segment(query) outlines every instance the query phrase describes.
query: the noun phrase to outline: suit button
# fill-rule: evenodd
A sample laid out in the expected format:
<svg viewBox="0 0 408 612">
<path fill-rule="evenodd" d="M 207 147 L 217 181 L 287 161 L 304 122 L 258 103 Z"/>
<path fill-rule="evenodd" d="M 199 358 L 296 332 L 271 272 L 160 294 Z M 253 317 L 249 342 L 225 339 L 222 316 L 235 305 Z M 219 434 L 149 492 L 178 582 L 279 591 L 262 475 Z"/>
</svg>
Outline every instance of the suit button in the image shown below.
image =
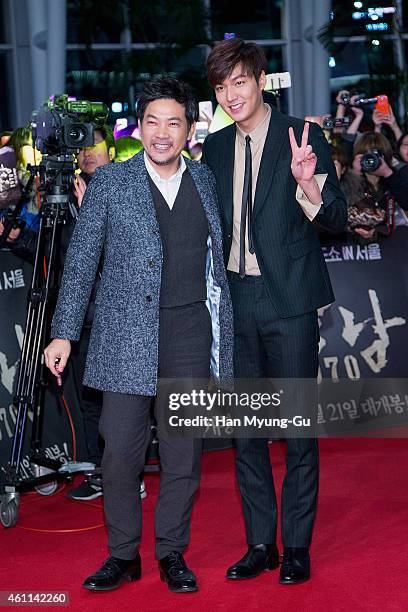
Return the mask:
<svg viewBox="0 0 408 612">
<path fill-rule="evenodd" d="M 152 296 L 151 295 L 147 295 L 146 297 L 146 301 L 149 302 L 153 301 L 152 300 Z"/>
<path fill-rule="evenodd" d="M 153 260 L 149 260 L 148 263 L 149 267 L 152 268 L 155 266 L 155 261 Z"/>
</svg>

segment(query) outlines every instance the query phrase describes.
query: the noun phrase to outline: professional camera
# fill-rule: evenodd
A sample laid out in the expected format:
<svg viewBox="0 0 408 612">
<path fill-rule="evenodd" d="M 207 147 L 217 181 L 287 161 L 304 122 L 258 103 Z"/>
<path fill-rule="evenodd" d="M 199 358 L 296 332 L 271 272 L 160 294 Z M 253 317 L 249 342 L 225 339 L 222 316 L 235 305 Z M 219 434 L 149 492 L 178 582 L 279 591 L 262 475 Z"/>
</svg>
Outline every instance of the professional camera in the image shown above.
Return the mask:
<svg viewBox="0 0 408 612">
<path fill-rule="evenodd" d="M 67 209 L 69 200 L 69 192 L 75 176 L 76 161 L 75 154 L 82 148 L 93 146 L 94 142 L 94 130 L 104 125 L 108 115 L 108 107 L 101 102 L 77 101 L 70 100 L 67 94 L 62 94 L 51 99 L 38 110 L 32 113 L 32 134 L 33 144 L 43 155 L 41 163 L 31 171 L 39 174 L 40 180 L 39 192 L 41 196 L 41 207 L 53 209 L 59 203 L 59 214 L 63 215 Z"/>
<path fill-rule="evenodd" d="M 335 118 L 331 116 L 325 116 L 327 117 L 323 117 L 322 126 L 323 129 L 327 130 L 331 130 L 334 128 L 342 127 L 345 128 L 349 127 L 350 121 L 348 117 L 339 117 Z"/>
<path fill-rule="evenodd" d="M 63 94 L 47 102 L 39 110 L 32 112 L 32 127 L 33 143 L 41 153 L 55 155 L 73 152 L 81 148 L 93 146 L 93 128 L 105 123 L 108 113 L 106 105 L 100 102 L 78 101 L 70 101 L 67 94 Z"/>
<path fill-rule="evenodd" d="M 384 159 L 384 152 L 380 149 L 371 149 L 364 154 L 361 159 L 361 170 L 368 173 L 373 172 L 378 169 L 381 164 L 381 159 Z"/>
</svg>

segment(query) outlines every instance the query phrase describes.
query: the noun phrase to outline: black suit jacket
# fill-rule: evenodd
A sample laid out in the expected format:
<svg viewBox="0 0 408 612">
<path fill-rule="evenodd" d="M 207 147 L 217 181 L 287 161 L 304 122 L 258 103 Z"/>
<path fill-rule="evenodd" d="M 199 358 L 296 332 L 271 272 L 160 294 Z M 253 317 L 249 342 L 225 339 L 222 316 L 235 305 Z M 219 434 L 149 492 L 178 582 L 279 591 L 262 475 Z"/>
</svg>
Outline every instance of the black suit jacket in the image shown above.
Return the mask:
<svg viewBox="0 0 408 612">
<path fill-rule="evenodd" d="M 271 300 L 278 314 L 284 318 L 306 313 L 334 301 L 334 297 L 327 269 L 316 230 L 304 213 L 295 196 L 297 185 L 291 173 L 291 150 L 288 132 L 289 125 L 293 127 L 298 143 L 300 143 L 304 124 L 302 120 L 282 114 L 276 108 L 272 108 L 271 118 L 260 166 L 253 208 L 253 237 L 257 260 Z M 209 165 L 216 177 L 224 235 L 224 257 L 227 265 L 231 248 L 233 225 L 233 180 L 236 128 L 234 124 L 206 137 L 203 149 L 203 162 Z M 317 156 L 316 173 L 328 173 L 323 190 L 323 205 L 315 219 L 333 232 L 344 232 L 347 216 L 346 202 L 340 187 L 327 142 L 320 127 L 310 123 L 309 142 Z"/>
</svg>

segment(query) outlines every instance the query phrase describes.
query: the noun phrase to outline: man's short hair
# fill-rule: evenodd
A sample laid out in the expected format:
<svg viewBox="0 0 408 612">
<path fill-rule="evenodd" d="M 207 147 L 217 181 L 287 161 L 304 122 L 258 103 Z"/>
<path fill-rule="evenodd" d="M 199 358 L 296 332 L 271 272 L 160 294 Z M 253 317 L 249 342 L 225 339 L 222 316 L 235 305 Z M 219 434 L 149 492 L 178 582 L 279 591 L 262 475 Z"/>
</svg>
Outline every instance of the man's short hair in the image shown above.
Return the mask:
<svg viewBox="0 0 408 612">
<path fill-rule="evenodd" d="M 189 130 L 193 123 L 198 120 L 198 107 L 191 90 L 187 84 L 173 77 L 163 76 L 149 82 L 145 84 L 137 103 L 137 113 L 140 121 L 142 123 L 147 106 L 151 102 L 161 99 L 173 99 L 185 108 L 185 114 Z"/>
<path fill-rule="evenodd" d="M 258 83 L 262 71 L 266 71 L 267 65 L 267 60 L 264 51 L 259 45 L 237 38 L 225 40 L 215 45 L 208 57 L 206 65 L 208 81 L 213 88 L 222 83 L 229 77 L 237 64 L 241 63 L 243 69 L 248 76 L 254 76 Z"/>
<path fill-rule="evenodd" d="M 109 149 L 114 148 L 115 150 L 115 140 L 112 128 L 107 124 L 105 124 L 101 126 L 97 125 L 94 125 L 94 130 L 95 132 L 99 131 L 101 133 L 102 137 L 106 144 L 107 150 L 109 153 Z"/>
</svg>

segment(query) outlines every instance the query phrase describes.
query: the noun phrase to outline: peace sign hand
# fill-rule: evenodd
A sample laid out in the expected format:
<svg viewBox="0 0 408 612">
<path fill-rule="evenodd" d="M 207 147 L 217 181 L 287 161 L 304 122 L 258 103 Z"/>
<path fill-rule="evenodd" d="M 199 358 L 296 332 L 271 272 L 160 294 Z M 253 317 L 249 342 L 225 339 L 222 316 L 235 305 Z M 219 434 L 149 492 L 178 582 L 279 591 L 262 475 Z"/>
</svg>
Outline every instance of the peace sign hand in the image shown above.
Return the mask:
<svg viewBox="0 0 408 612">
<path fill-rule="evenodd" d="M 289 138 L 292 151 L 291 172 L 298 184 L 304 182 L 310 181 L 313 179 L 317 162 L 317 157 L 313 150 L 311 145 L 307 144 L 309 131 L 309 123 L 305 122 L 300 146 L 298 146 L 294 133 L 293 128 L 289 126 Z"/>
</svg>

